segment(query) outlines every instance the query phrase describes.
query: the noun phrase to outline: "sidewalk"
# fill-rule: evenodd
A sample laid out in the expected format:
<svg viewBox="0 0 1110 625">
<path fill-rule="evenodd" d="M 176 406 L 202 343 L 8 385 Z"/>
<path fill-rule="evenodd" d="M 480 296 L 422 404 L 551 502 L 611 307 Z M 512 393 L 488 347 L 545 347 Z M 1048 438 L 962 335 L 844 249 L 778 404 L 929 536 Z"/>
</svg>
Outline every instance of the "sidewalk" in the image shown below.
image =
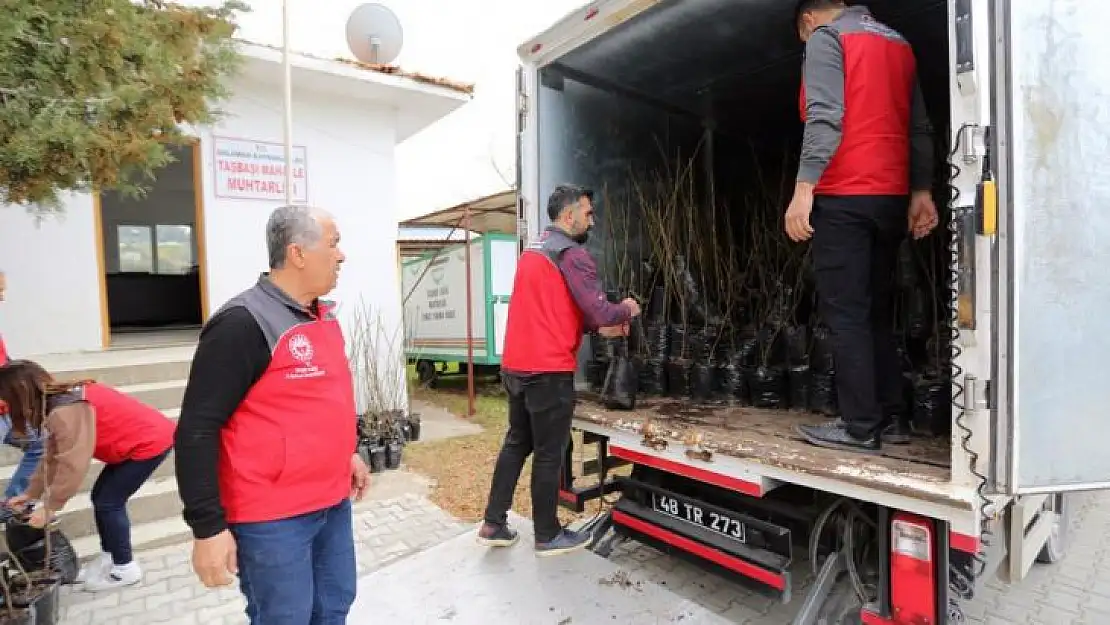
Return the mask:
<svg viewBox="0 0 1110 625">
<path fill-rule="evenodd" d="M 90 594 L 73 587 L 64 588 L 60 623 L 67 625 L 143 625 L 159 623 L 174 625 L 245 625 L 244 603 L 236 586 L 213 591 L 205 589 L 197 580 L 190 566 L 191 543 L 138 554 L 138 558 L 145 571 L 145 581 L 138 586 L 115 592 Z M 389 498 L 372 500 L 359 504 L 354 512 L 359 576 L 364 576 L 407 555 L 424 550 L 470 529 L 469 525 L 461 524 L 418 494 L 409 493 Z M 392 472 L 375 476 L 384 492 L 391 488 L 390 483 L 405 479 L 405 474 Z"/>
</svg>

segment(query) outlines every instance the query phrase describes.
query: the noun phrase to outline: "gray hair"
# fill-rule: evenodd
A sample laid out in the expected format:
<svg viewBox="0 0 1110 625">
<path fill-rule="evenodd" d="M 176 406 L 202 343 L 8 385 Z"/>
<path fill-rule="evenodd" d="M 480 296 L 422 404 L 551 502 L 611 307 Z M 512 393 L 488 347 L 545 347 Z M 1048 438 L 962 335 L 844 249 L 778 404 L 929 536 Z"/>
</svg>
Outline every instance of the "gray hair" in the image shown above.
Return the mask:
<svg viewBox="0 0 1110 625">
<path fill-rule="evenodd" d="M 295 244 L 310 248 L 320 241 L 323 230 L 320 222 L 321 218 L 330 217 L 325 211 L 305 206 L 284 205 L 277 208 L 271 213 L 266 226 L 266 239 L 270 269 L 281 269 L 286 261 L 288 245 Z"/>
</svg>

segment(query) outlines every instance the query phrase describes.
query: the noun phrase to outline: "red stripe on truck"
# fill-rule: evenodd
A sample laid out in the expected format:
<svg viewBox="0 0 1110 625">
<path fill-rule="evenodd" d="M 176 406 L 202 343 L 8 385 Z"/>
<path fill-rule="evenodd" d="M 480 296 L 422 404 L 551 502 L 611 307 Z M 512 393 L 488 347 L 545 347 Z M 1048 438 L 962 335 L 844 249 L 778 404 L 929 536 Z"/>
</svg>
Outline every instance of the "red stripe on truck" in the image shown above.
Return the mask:
<svg viewBox="0 0 1110 625">
<path fill-rule="evenodd" d="M 687 552 L 781 591 L 786 591 L 786 580 L 785 576 L 767 570 L 657 526 L 631 516 L 615 509 L 612 513 L 612 522 L 619 524 L 666 543 Z"/>
<path fill-rule="evenodd" d="M 761 497 L 765 494 L 761 485 L 712 472 L 707 470 L 660 458 L 615 445 L 610 444 L 609 448 L 611 455 L 633 463 L 651 467 L 663 471 L 683 476 L 698 481 L 755 497 Z"/>
</svg>

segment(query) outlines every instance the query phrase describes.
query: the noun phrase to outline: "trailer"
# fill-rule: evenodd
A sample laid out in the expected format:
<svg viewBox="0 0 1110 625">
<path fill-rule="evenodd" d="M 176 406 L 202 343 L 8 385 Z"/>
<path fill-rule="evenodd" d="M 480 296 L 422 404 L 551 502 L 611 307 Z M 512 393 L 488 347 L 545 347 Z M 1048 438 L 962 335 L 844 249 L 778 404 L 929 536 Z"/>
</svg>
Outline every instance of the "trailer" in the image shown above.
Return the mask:
<svg viewBox="0 0 1110 625">
<path fill-rule="evenodd" d="M 408 362 L 415 365 L 421 383 L 431 385 L 445 366 L 454 363 L 465 373 L 469 362 L 474 362 L 475 373 L 499 368 L 503 345 L 507 312 L 515 271 L 518 245 L 516 236 L 491 232 L 476 237 L 466 243 L 437 250 L 402 264 L 402 290 L 405 318 L 405 355 Z M 467 301 L 471 304 L 470 329 L 468 333 Z"/>
<path fill-rule="evenodd" d="M 953 333 L 944 379 L 951 385 L 951 433 L 865 455 L 814 448 L 796 437 L 793 425 L 820 422 L 822 415 L 667 397 L 645 398 L 632 410 L 608 410 L 588 391 L 584 372 L 573 426 L 597 455 L 576 471 L 569 450 L 560 493 L 561 504 L 581 512 L 589 501 L 604 497 L 609 509 L 590 523 L 596 553 L 607 555 L 617 541 L 637 540 L 691 559 L 783 598 L 801 593 L 795 623 L 939 624 L 963 622 L 961 607 L 995 576 L 1015 583 L 1037 563 L 1054 563 L 1067 553 L 1071 493 L 1110 487 L 1110 462 L 1101 433 L 1109 392 L 1101 379 L 1110 336 L 1103 311 L 1110 303 L 1110 281 L 1097 277 L 1110 262 L 1110 187 L 1099 167 L 1110 155 L 1110 128 L 1103 86 L 1108 76 L 1097 60 L 1110 51 L 1110 42 L 1100 33 L 1098 3 L 1070 0 L 870 0 L 875 17 L 902 32 L 914 47 L 931 118 L 940 133 L 945 193 L 936 199 L 952 237 L 946 275 Z M 743 176 L 739 153 L 786 133 L 799 137 L 798 90 L 802 49 L 791 21 L 794 0 L 596 0 L 576 10 L 518 48 L 518 204 L 522 241 L 534 240 L 546 225 L 545 198 L 558 183 L 570 182 L 609 192 L 627 187 L 628 172 L 657 165 L 661 156 L 697 145 L 699 187 L 723 193 L 723 179 Z M 638 242 L 605 249 L 607 206 L 603 200 L 596 208 L 600 237 L 591 237 L 603 271 L 635 252 Z M 789 571 L 804 553 L 817 574 L 804 589 Z"/>
</svg>

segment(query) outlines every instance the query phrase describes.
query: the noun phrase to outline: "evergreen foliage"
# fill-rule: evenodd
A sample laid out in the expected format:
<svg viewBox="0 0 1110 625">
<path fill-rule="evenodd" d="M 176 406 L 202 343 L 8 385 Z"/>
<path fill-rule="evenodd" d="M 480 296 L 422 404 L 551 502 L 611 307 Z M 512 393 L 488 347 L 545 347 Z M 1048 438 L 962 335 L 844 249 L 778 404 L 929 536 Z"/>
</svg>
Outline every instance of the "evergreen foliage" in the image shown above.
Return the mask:
<svg viewBox="0 0 1110 625">
<path fill-rule="evenodd" d="M 0 202 L 56 208 L 60 191 L 114 190 L 130 196 L 142 195 L 158 169 L 173 161 L 166 144 L 181 144 L 188 140 L 180 125 L 205 125 L 219 117 L 218 104 L 229 96 L 228 79 L 237 69 L 239 59 L 233 39 L 235 12 L 248 10 L 239 0 L 220 0 L 216 7 L 185 7 L 155 0 L 0 0 L 0 175 Z"/>
</svg>

